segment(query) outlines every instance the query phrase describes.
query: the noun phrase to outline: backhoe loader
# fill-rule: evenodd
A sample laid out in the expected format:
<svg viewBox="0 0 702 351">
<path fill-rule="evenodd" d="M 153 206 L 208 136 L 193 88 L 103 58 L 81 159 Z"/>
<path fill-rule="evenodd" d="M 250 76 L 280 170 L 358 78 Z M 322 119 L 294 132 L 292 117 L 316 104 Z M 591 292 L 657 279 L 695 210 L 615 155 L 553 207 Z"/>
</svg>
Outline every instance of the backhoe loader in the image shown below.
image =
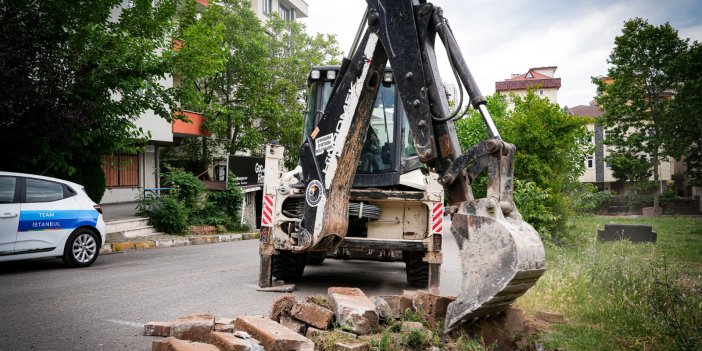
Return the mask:
<svg viewBox="0 0 702 351">
<path fill-rule="evenodd" d="M 513 201 L 513 174 L 515 146 L 501 139 L 486 107 L 486 103 L 463 57 L 441 8 L 422 0 L 367 0 L 368 6 L 349 54 L 340 67 L 316 67 L 311 71 L 299 164 L 293 171 L 282 172 L 283 146 L 267 146 L 261 219 L 259 287 L 271 287 L 273 278 L 292 281 L 301 277 L 307 264 L 318 264 L 326 257 L 396 261 L 405 261 L 408 284 L 438 292 L 445 215 L 451 215 L 450 230 L 458 244 L 462 271 L 461 290 L 456 300 L 449 305 L 445 325 L 447 332 L 466 322 L 498 313 L 533 286 L 545 270 L 544 248 L 537 232 L 522 219 Z M 479 111 L 491 137 L 462 152 L 454 126 L 464 100 Z M 443 44 L 456 79 L 461 86 L 456 110 L 452 111 L 437 66 L 434 47 L 437 36 Z M 487 197 L 475 199 L 470 185 L 484 170 L 487 175 Z"/>
</svg>

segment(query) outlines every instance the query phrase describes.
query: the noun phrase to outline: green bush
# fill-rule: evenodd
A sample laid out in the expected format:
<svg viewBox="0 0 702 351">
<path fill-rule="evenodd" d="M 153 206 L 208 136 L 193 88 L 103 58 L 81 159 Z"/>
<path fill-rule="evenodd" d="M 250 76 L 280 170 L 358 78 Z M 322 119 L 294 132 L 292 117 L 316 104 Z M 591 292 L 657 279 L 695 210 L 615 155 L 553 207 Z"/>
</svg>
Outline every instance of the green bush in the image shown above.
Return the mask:
<svg viewBox="0 0 702 351">
<path fill-rule="evenodd" d="M 563 226 L 563 221 L 554 210 L 559 202 L 564 200 L 556 196 L 547 189 L 541 189 L 533 182 L 525 182 L 515 179 L 514 200 L 518 210 L 522 216 L 524 221 L 532 225 L 537 231 L 542 239 L 546 241 L 550 241 L 557 238 L 553 237 L 557 232 L 558 228 Z"/>
<path fill-rule="evenodd" d="M 607 192 L 600 192 L 593 184 L 583 184 L 572 192 L 571 200 L 572 207 L 575 212 L 580 214 L 593 213 L 610 205 L 612 201 L 612 195 Z"/>
<path fill-rule="evenodd" d="M 150 223 L 159 230 L 171 234 L 184 234 L 189 224 L 188 220 L 189 214 L 188 209 L 183 202 L 179 200 L 177 196 L 169 195 L 170 196 L 165 196 L 156 201 L 152 201 L 150 208 L 143 210 L 150 219 Z"/>
<path fill-rule="evenodd" d="M 627 194 L 627 203 L 630 208 L 639 209 L 646 207 L 650 207 L 653 206 L 654 202 L 653 196 L 648 194 Z"/>
<path fill-rule="evenodd" d="M 166 166 L 166 171 L 163 178 L 162 184 L 166 187 L 174 188 L 176 196 L 186 204 L 189 208 L 193 208 L 197 207 L 199 196 L 206 190 L 204 184 L 194 175 L 180 168 Z"/>
</svg>

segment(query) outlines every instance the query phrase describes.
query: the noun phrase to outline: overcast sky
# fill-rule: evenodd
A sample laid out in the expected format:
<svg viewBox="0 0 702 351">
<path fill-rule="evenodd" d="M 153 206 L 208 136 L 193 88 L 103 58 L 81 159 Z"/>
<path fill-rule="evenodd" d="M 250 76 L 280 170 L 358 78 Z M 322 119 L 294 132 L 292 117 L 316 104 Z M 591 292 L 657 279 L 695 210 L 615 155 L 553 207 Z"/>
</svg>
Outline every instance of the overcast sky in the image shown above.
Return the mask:
<svg viewBox="0 0 702 351">
<path fill-rule="evenodd" d="M 494 94 L 495 82 L 509 78 L 512 73 L 525 73 L 531 67 L 558 66 L 555 77 L 561 77 L 562 85 L 558 94 L 558 104 L 571 107 L 589 103 L 595 94 L 595 88 L 589 77 L 606 75 L 608 66 L 606 61 L 613 47 L 614 38 L 620 34 L 625 20 L 636 17 L 647 19 L 653 26 L 668 22 L 679 31 L 681 37 L 702 42 L 702 0 L 591 0 L 587 1 L 549 0 L 434 0 L 434 4 L 443 8 L 468 64 L 484 95 Z M 366 0 L 305 0 L 309 5 L 309 17 L 301 20 L 308 28 L 308 33 L 323 33 L 336 34 L 341 50 L 347 55 L 366 6 Z M 444 60 L 442 76 L 446 81 L 452 81 L 452 76 Z"/>
</svg>

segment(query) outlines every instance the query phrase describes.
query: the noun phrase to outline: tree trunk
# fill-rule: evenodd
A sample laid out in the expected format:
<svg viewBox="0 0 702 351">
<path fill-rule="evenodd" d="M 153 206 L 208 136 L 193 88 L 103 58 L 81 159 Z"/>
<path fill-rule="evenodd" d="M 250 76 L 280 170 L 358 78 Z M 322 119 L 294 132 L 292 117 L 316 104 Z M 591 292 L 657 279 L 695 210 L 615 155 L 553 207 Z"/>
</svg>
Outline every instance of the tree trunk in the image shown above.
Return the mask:
<svg viewBox="0 0 702 351">
<path fill-rule="evenodd" d="M 658 216 L 659 213 L 661 213 L 660 208 L 660 199 L 661 187 L 661 183 L 659 179 L 658 166 L 659 166 L 658 159 L 658 152 L 655 152 L 653 159 L 653 171 L 654 181 L 658 185 L 654 193 L 654 216 Z"/>
</svg>

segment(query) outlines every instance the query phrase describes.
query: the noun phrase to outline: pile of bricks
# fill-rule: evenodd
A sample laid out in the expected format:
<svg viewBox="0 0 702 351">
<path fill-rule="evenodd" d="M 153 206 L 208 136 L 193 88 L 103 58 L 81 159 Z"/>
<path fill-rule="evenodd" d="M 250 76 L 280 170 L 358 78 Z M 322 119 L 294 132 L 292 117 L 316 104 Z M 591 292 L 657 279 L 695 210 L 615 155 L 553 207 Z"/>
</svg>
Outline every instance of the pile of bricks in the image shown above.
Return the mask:
<svg viewBox="0 0 702 351">
<path fill-rule="evenodd" d="M 170 322 L 148 322 L 144 328 L 144 335 L 165 337 L 154 340 L 152 344 L 152 351 L 288 351 L 292 350 L 311 351 L 320 349 L 319 341 L 335 327 L 341 326 L 347 337 L 335 343 L 333 349 L 341 351 L 358 351 L 370 349 L 370 340 L 380 329 L 381 323 L 398 319 L 408 309 L 415 311 L 428 321 L 437 323 L 445 318 L 447 305 L 455 298 L 435 295 L 423 291 L 406 292 L 402 295 L 382 296 L 369 298 L 360 289 L 333 287 L 328 289 L 328 297 L 322 303 L 314 298 L 309 298 L 305 301 L 298 301 L 293 294 L 284 294 L 273 303 L 268 317 L 258 316 L 240 316 L 234 319 L 218 318 L 209 314 L 198 314 L 179 318 Z M 424 328 L 421 323 L 406 322 L 404 327 L 420 329 Z"/>
</svg>

